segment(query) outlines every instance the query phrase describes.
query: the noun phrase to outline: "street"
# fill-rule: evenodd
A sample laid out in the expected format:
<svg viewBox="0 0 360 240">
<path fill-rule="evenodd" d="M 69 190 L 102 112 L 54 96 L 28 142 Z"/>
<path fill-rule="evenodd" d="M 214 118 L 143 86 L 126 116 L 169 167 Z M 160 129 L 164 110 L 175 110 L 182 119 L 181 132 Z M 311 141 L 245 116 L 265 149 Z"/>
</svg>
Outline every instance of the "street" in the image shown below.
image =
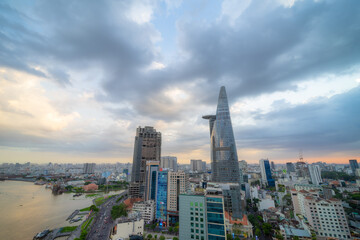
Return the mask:
<svg viewBox="0 0 360 240">
<path fill-rule="evenodd" d="M 99 207 L 99 211 L 94 219 L 94 222 L 91 227 L 88 234 L 86 239 L 88 240 L 99 239 L 109 239 L 110 232 L 114 225 L 114 222 L 111 217 L 111 211 L 113 206 L 117 204 L 119 204 L 125 200 L 127 198 L 125 198 L 118 202 L 116 202 L 117 199 L 127 194 L 127 191 L 124 191 L 124 192 L 115 197 L 112 197 L 112 198 L 108 200 Z"/>
</svg>

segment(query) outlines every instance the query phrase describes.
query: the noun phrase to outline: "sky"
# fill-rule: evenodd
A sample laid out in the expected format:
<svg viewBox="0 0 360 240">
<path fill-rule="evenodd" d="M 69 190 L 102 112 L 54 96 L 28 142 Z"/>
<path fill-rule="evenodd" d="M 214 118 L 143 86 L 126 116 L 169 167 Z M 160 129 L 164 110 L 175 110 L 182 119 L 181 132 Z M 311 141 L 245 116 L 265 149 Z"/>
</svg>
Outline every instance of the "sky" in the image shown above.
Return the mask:
<svg viewBox="0 0 360 240">
<path fill-rule="evenodd" d="M 278 163 L 298 160 L 299 152 L 303 153 L 304 160 L 310 162 L 346 163 L 350 159 L 360 159 L 360 1 L 312 0 L 222 0 L 206 1 L 202 0 L 116 1 L 81 0 L 77 1 L 56 0 L 30 1 L 6 0 L 0 2 L 0 162 L 69 163 L 95 162 L 99 163 L 132 162 L 135 132 L 138 126 L 152 126 L 162 133 L 162 156 L 178 156 L 178 163 L 189 163 L 191 159 L 202 159 L 210 163 L 210 144 L 208 123 L 201 115 L 215 114 L 220 86 L 226 86 L 239 159 L 256 164 L 262 157 Z"/>
</svg>

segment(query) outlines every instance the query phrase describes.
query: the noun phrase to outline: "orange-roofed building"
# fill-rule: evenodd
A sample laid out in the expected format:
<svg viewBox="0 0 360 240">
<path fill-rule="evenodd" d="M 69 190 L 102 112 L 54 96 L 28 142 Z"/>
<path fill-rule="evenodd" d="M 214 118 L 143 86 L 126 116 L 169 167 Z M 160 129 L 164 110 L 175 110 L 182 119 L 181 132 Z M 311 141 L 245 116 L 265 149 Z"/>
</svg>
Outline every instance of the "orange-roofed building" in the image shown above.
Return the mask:
<svg viewBox="0 0 360 240">
<path fill-rule="evenodd" d="M 249 237 L 252 238 L 253 236 L 252 225 L 248 220 L 247 215 L 244 214 L 242 219 L 233 219 L 227 211 L 225 211 L 225 219 L 226 229 L 227 229 L 231 231 L 231 233 L 235 233 L 237 236 L 240 232 L 244 233 L 245 237 Z"/>
<path fill-rule="evenodd" d="M 94 191 L 98 190 L 98 185 L 97 185 L 93 183 L 86 185 L 83 186 L 84 191 Z"/>
<path fill-rule="evenodd" d="M 132 210 L 133 206 L 134 203 L 137 202 L 143 201 L 143 199 L 141 198 L 129 198 L 125 200 L 124 203 L 127 207 L 128 210 Z"/>
</svg>

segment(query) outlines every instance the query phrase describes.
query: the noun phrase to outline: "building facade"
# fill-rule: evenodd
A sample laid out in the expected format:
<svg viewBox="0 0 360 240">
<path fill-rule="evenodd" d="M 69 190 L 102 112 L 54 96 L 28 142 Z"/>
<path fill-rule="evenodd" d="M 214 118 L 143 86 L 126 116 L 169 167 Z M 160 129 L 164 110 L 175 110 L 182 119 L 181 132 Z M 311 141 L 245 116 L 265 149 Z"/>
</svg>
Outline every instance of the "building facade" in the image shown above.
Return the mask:
<svg viewBox="0 0 360 240">
<path fill-rule="evenodd" d="M 160 221 L 162 225 L 167 223 L 167 203 L 168 183 L 168 171 L 158 171 L 157 174 L 156 198 L 156 219 Z"/>
<path fill-rule="evenodd" d="M 91 174 L 95 173 L 95 168 L 96 164 L 94 163 L 85 163 L 83 169 L 83 173 L 86 174 Z"/>
<path fill-rule="evenodd" d="M 309 165 L 308 167 L 312 184 L 316 185 L 320 185 L 321 182 L 322 184 L 321 171 L 320 166 L 316 165 Z"/>
<path fill-rule="evenodd" d="M 167 225 L 171 224 L 175 224 L 179 219 L 179 195 L 181 194 L 185 194 L 189 188 L 189 180 L 188 176 L 185 172 L 181 171 L 177 172 L 168 172 L 168 178 L 167 199 Z"/>
<path fill-rule="evenodd" d="M 193 172 L 205 172 L 206 170 L 206 162 L 205 162 L 201 160 L 196 160 L 192 159 L 191 161 L 190 159 L 190 170 Z"/>
<path fill-rule="evenodd" d="M 227 96 L 226 91 L 224 86 L 222 86 L 219 95 L 217 108 L 216 115 L 211 115 L 203 116 L 203 118 L 209 120 L 210 130 L 211 155 L 212 182 L 222 182 L 229 183 L 227 182 L 239 183 L 240 179 L 239 174 L 239 170 L 238 159 L 235 141 L 230 115 Z"/>
<path fill-rule="evenodd" d="M 356 159 L 353 159 L 349 160 L 350 167 L 352 171 L 352 172 L 355 176 L 356 172 L 356 169 L 360 168 L 359 167 L 358 163 Z"/>
<path fill-rule="evenodd" d="M 262 181 L 267 185 L 271 187 L 273 187 L 275 186 L 275 182 L 272 178 L 271 170 L 269 160 L 267 159 L 261 159 L 259 162 L 260 166 Z"/>
<path fill-rule="evenodd" d="M 155 201 L 153 200 L 147 200 L 149 201 L 135 202 L 133 205 L 132 211 L 140 213 L 146 224 L 154 220 L 155 218 Z"/>
<path fill-rule="evenodd" d="M 159 162 L 157 161 L 147 161 L 146 164 L 146 171 L 145 190 L 145 200 L 155 200 L 156 196 L 156 180 L 157 172 L 159 169 Z"/>
<path fill-rule="evenodd" d="M 170 169 L 176 172 L 177 170 L 178 172 L 177 157 L 173 156 L 164 156 L 162 157 L 161 158 L 161 165 L 160 163 L 161 168 Z"/>
<path fill-rule="evenodd" d="M 153 127 L 146 126 L 143 128 L 138 126 L 136 133 L 134 147 L 133 162 L 131 179 L 131 183 L 130 188 L 135 184 L 137 189 L 139 189 L 139 193 L 131 197 L 139 197 L 144 198 L 145 192 L 146 167 L 147 161 L 156 161 L 160 162 L 161 150 L 161 133 L 156 131 Z"/>
<path fill-rule="evenodd" d="M 305 215 L 310 225 L 312 226 L 316 233 L 317 237 L 326 237 L 335 238 L 341 240 L 347 239 L 351 239 L 349 227 L 345 212 L 342 205 L 342 201 L 335 199 L 323 199 L 318 197 L 308 196 L 304 199 Z"/>
</svg>

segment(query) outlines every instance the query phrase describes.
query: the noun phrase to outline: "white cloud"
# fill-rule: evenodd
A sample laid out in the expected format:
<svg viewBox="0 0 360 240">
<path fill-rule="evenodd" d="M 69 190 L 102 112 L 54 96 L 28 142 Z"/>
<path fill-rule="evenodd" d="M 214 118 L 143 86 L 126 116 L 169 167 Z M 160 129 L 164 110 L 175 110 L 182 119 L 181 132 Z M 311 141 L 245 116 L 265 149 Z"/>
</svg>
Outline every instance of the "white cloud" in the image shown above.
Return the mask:
<svg viewBox="0 0 360 240">
<path fill-rule="evenodd" d="M 234 23 L 235 20 L 240 17 L 243 12 L 247 9 L 250 4 L 252 0 L 245 0 L 241 1 L 235 0 L 224 0 L 222 4 L 222 9 L 221 16 L 223 17 L 225 16 L 229 18 L 231 23 Z"/>
<path fill-rule="evenodd" d="M 135 22 L 139 24 L 142 24 L 150 22 L 153 14 L 153 6 L 151 2 L 149 1 L 133 1 L 131 5 L 125 15 L 130 19 Z"/>
</svg>

